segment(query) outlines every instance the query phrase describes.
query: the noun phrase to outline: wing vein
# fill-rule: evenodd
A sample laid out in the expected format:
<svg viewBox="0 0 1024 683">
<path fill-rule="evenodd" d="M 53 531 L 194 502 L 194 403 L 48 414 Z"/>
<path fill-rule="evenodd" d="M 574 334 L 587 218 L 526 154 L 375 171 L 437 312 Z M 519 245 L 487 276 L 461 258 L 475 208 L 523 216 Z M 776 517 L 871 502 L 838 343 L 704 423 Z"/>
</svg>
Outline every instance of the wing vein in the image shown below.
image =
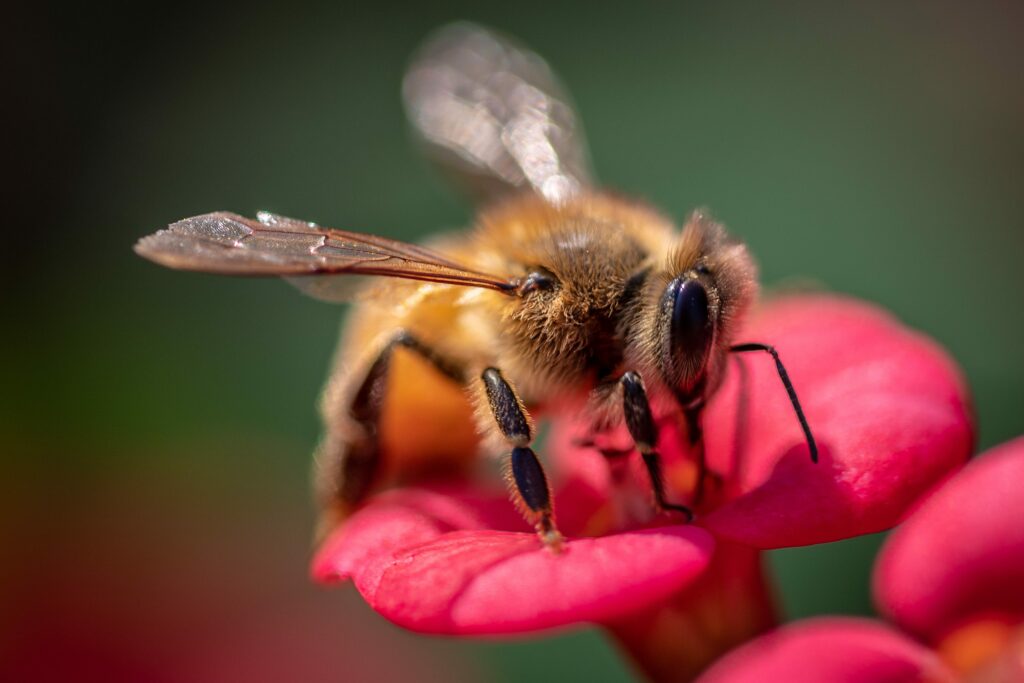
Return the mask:
<svg viewBox="0 0 1024 683">
<path fill-rule="evenodd" d="M 298 277 L 309 276 L 363 275 L 417 280 L 491 289 L 508 293 L 515 290 L 516 284 L 507 277 L 488 274 L 457 263 L 445 256 L 427 248 L 379 236 L 321 227 L 287 218 L 261 213 L 257 222 L 225 211 L 185 219 L 140 240 L 134 249 L 141 255 L 163 265 L 179 269 L 238 275 Z M 331 287 L 320 283 L 309 289 L 314 295 L 332 300 L 340 300 Z"/>
</svg>

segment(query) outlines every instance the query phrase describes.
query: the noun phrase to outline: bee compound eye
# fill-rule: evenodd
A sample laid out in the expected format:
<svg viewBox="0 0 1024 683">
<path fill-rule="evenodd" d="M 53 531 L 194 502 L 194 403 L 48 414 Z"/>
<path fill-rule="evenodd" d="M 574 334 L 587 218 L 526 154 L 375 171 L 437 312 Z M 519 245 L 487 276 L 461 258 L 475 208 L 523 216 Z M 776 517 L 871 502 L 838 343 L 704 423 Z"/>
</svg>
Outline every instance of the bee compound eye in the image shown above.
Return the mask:
<svg viewBox="0 0 1024 683">
<path fill-rule="evenodd" d="M 707 291 L 700 281 L 692 279 L 678 278 L 670 283 L 665 295 L 671 304 L 671 318 L 670 327 L 671 343 L 674 353 L 694 357 L 703 357 L 711 343 L 713 336 L 713 329 Z"/>
</svg>

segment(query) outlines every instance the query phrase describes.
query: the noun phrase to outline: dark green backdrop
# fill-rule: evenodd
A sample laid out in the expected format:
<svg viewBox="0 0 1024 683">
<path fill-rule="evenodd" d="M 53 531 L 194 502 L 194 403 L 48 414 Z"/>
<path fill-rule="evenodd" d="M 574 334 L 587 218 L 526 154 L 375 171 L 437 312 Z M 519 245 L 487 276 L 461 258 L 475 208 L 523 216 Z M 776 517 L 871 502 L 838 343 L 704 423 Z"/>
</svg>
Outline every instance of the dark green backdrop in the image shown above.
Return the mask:
<svg viewBox="0 0 1024 683">
<path fill-rule="evenodd" d="M 963 366 L 975 395 L 982 448 L 1020 433 L 1024 378 L 1022 306 L 1024 103 L 1021 5 L 1008 3 L 863 3 L 845 8 L 817 3 L 531 3 L 257 3 L 247 6 L 121 4 L 104 8 L 36 7 L 13 18 L 15 89 L 7 109 L 14 114 L 13 204 L 4 254 L 4 319 L 0 446 L 13 457 L 0 527 L 8 538 L 0 574 L 1 660 L 58 680 L 65 664 L 83 680 L 287 680 L 411 679 L 519 681 L 572 673 L 593 681 L 629 680 L 628 672 L 594 632 L 503 645 L 429 640 L 406 635 L 381 621 L 348 592 L 322 592 L 306 582 L 308 455 L 319 431 L 313 408 L 338 329 L 340 310 L 303 298 L 283 284 L 171 273 L 132 256 L 133 240 L 175 219 L 220 208 L 251 214 L 262 209 L 407 239 L 467 223 L 468 209 L 433 176 L 410 144 L 397 95 L 407 55 L 430 29 L 455 18 L 475 19 L 518 36 L 549 59 L 576 97 L 601 181 L 682 215 L 707 205 L 753 248 L 768 286 L 804 281 L 878 302 L 943 343 Z M 788 615 L 870 613 L 869 572 L 878 537 L 772 554 Z"/>
</svg>

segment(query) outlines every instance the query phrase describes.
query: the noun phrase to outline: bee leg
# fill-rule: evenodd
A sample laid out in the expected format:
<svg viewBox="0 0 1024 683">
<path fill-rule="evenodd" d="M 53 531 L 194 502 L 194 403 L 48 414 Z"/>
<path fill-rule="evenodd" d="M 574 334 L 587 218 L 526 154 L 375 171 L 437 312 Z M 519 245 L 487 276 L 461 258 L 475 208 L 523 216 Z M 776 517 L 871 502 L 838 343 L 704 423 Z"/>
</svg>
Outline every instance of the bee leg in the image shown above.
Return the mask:
<svg viewBox="0 0 1024 683">
<path fill-rule="evenodd" d="M 687 425 L 687 432 L 689 444 L 694 453 L 697 467 L 697 474 L 693 499 L 693 504 L 698 507 L 703 500 L 708 472 L 703 435 L 702 420 L 703 402 L 695 407 L 685 409 L 684 414 Z"/>
<path fill-rule="evenodd" d="M 641 378 L 636 372 L 628 371 L 621 377 L 620 382 L 623 393 L 623 409 L 627 427 L 648 471 L 658 507 L 663 510 L 672 510 L 683 514 L 688 522 L 693 520 L 693 511 L 682 505 L 669 503 L 666 499 L 659 455 L 655 450 L 658 435 L 648 399 Z"/>
<path fill-rule="evenodd" d="M 808 446 L 812 462 L 818 463 L 818 448 L 789 376 L 775 348 L 771 345 L 756 343 L 733 345 L 729 350 L 734 353 L 740 353 L 756 351 L 766 352 L 772 356 L 780 379 L 787 393 L 802 429 Z"/>
<path fill-rule="evenodd" d="M 442 357 L 403 329 L 387 344 L 371 365 L 348 405 L 348 414 L 357 427 L 352 433 L 327 434 L 317 453 L 318 467 L 325 469 L 318 473 L 318 493 L 324 512 L 318 536 L 329 530 L 367 496 L 376 480 L 380 467 L 380 457 L 378 427 L 383 407 L 390 363 L 394 350 L 399 347 L 414 351 L 460 385 L 465 385 L 464 373 L 457 365 Z"/>
<path fill-rule="evenodd" d="M 512 494 L 518 506 L 529 522 L 533 523 L 543 543 L 554 552 L 559 552 L 563 538 L 555 525 L 550 488 L 542 466 L 535 453 L 529 445 L 533 440 L 532 430 L 523 405 L 511 386 L 496 368 L 491 367 L 484 370 L 481 376 L 485 387 L 489 407 L 499 429 L 512 448 L 510 462 Z"/>
</svg>

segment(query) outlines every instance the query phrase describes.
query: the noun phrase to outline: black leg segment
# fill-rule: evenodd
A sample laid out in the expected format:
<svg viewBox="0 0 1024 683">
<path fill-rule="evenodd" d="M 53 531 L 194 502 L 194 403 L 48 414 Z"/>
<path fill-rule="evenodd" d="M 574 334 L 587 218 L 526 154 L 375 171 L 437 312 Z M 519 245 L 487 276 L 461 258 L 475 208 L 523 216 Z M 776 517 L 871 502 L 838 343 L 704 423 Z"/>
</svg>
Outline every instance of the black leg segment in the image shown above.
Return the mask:
<svg viewBox="0 0 1024 683">
<path fill-rule="evenodd" d="M 355 504 L 362 500 L 369 491 L 379 468 L 379 443 L 377 427 L 381 413 L 388 370 L 393 346 L 389 344 L 373 363 L 355 394 L 349 409 L 349 414 L 360 427 L 359 434 L 346 443 L 338 444 L 343 449 L 339 454 L 339 464 L 340 470 L 337 474 L 337 496 L 344 504 Z"/>
<path fill-rule="evenodd" d="M 511 469 L 514 481 L 524 504 L 531 511 L 540 513 L 551 508 L 550 492 L 544 470 L 532 449 L 528 447 L 513 447 L 511 454 Z"/>
<path fill-rule="evenodd" d="M 426 345 L 417 338 L 406 331 L 400 331 L 385 350 L 384 354 L 390 355 L 390 351 L 398 345 L 413 351 L 433 365 L 437 370 L 451 379 L 459 385 L 466 385 L 465 371 L 461 364 L 456 363 L 442 355 L 432 348 Z"/>
<path fill-rule="evenodd" d="M 659 455 L 655 450 L 657 442 L 657 429 L 646 393 L 641 378 L 637 373 L 631 371 L 624 374 L 620 380 L 623 392 L 623 407 L 626 424 L 632 438 L 641 454 L 650 477 L 657 504 L 661 509 L 677 511 L 683 514 L 688 522 L 693 519 L 693 512 L 685 506 L 669 503 L 666 499 Z"/>
<path fill-rule="evenodd" d="M 637 373 L 631 371 L 624 374 L 620 381 L 623 391 L 623 407 L 626 424 L 638 450 L 645 452 L 654 451 L 657 441 L 657 431 L 646 393 L 640 377 Z"/>
<path fill-rule="evenodd" d="M 730 350 L 735 353 L 761 351 L 769 353 L 774 360 L 779 377 L 783 384 L 804 433 L 811 457 L 813 463 L 818 463 L 818 450 L 817 445 L 798 399 L 793 385 L 776 349 L 770 345 L 757 343 L 734 345 Z"/>
<path fill-rule="evenodd" d="M 371 365 L 352 398 L 349 408 L 349 415 L 360 427 L 359 434 L 344 442 L 337 442 L 324 457 L 338 459 L 334 496 L 343 504 L 354 504 L 360 502 L 370 490 L 378 472 L 380 462 L 378 427 L 383 407 L 389 370 L 394 349 L 400 347 L 412 350 L 436 367 L 439 371 L 461 385 L 465 383 L 463 370 L 456 364 L 442 357 L 406 331 L 400 331 L 383 349 Z"/>
<path fill-rule="evenodd" d="M 642 453 L 642 458 L 651 480 L 652 486 L 659 509 L 675 511 L 681 513 L 687 522 L 691 522 L 694 517 L 693 513 L 688 507 L 678 504 L 669 503 L 666 499 L 664 488 L 664 483 L 661 471 L 660 456 L 656 452 Z"/>
<path fill-rule="evenodd" d="M 703 436 L 702 418 L 704 403 L 702 401 L 693 407 L 684 409 L 684 414 L 687 426 L 687 434 L 689 443 L 693 451 L 697 469 L 697 475 L 693 500 L 694 506 L 699 506 L 703 502 L 708 470 L 706 460 L 706 451 Z"/>
<path fill-rule="evenodd" d="M 512 388 L 496 368 L 488 368 L 482 374 L 490 407 L 499 428 L 505 438 L 516 446 L 523 446 L 529 444 L 532 440 L 532 434 L 527 420 L 517 397 Z"/>
<path fill-rule="evenodd" d="M 480 376 L 484 384 L 489 407 L 499 430 L 512 447 L 510 461 L 512 494 L 527 520 L 534 524 L 541 539 L 547 547 L 557 552 L 561 548 L 562 537 L 555 525 L 549 486 L 542 465 L 529 445 L 533 437 L 528 418 L 515 391 L 496 368 L 486 368 Z"/>
</svg>

